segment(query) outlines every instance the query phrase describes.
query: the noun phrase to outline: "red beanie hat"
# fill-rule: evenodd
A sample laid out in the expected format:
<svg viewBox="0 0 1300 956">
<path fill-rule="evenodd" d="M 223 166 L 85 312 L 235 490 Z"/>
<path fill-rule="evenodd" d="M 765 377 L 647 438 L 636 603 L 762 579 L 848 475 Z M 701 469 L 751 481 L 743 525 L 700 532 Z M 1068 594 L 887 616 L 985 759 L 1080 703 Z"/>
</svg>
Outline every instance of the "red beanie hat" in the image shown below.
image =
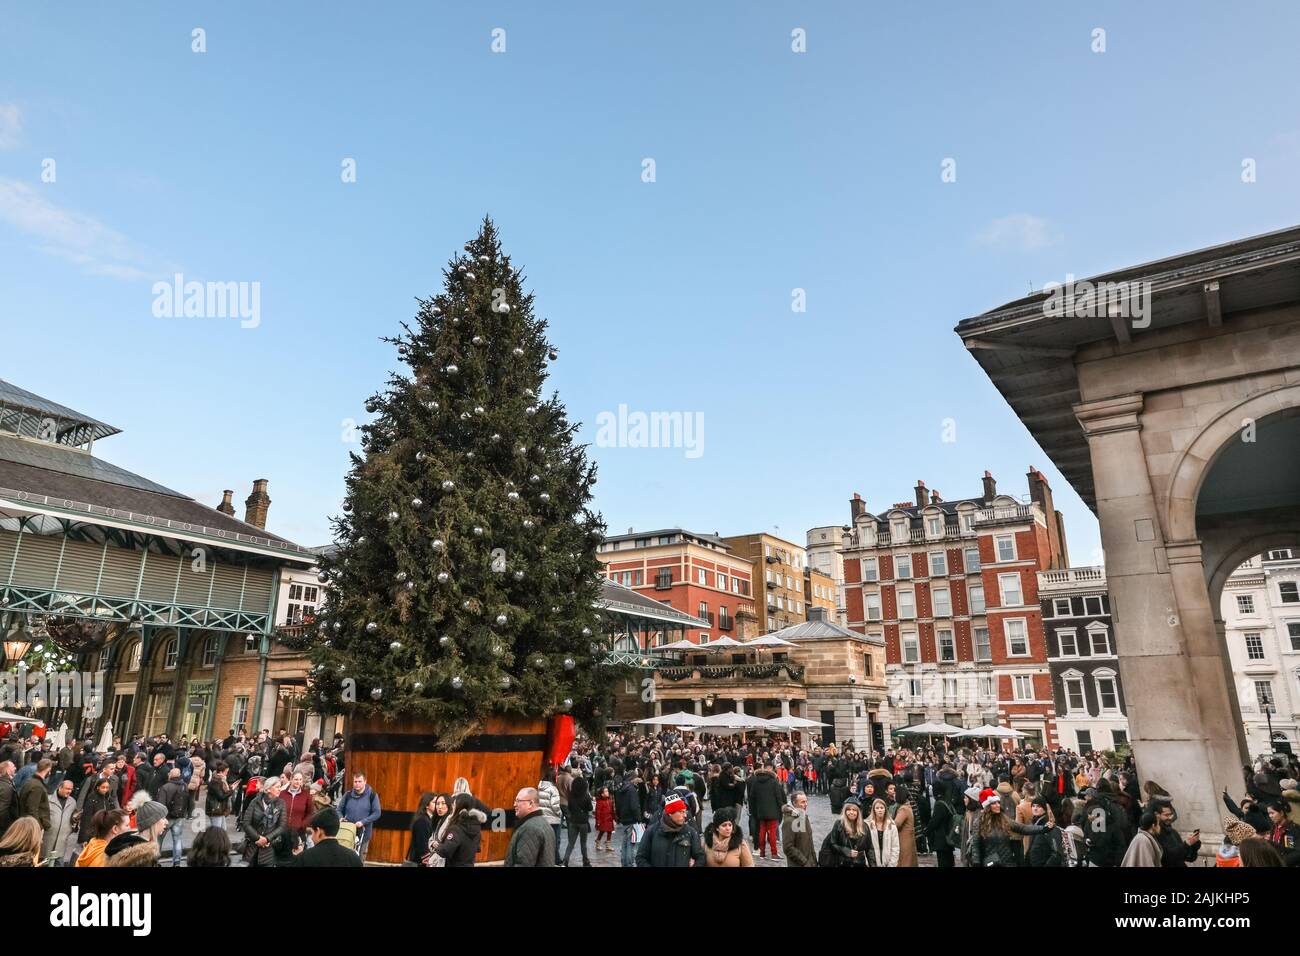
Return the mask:
<svg viewBox="0 0 1300 956">
<path fill-rule="evenodd" d="M 687 811 L 688 807 L 684 800 L 680 797 L 675 797 L 665 803 L 664 810 L 665 814 L 670 814 L 681 811 Z"/>
</svg>

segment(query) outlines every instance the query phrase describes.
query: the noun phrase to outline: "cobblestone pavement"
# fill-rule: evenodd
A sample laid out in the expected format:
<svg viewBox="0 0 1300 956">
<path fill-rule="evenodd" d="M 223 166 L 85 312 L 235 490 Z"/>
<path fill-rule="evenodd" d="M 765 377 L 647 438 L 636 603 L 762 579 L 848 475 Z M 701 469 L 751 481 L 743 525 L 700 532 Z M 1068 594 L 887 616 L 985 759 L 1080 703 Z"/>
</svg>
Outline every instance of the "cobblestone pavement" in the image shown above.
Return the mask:
<svg viewBox="0 0 1300 956">
<path fill-rule="evenodd" d="M 829 796 L 814 794 L 809 796 L 809 812 L 815 849 L 820 848 L 821 842 L 832 827 L 834 820 L 830 811 Z M 588 836 L 588 855 L 594 867 L 620 867 L 621 826 L 613 835 L 613 851 L 594 850 L 594 833 Z M 760 857 L 755 851 L 755 865 L 761 867 L 782 867 L 786 865 L 783 855 L 778 859 Z M 921 854 L 919 861 L 921 867 L 932 867 L 936 865 L 934 854 Z M 569 865 L 579 866 L 579 849 L 575 849 Z M 712 813 L 706 804 L 703 816 L 704 826 L 708 824 Z M 742 823 L 747 824 L 747 815 L 742 814 Z M 567 834 L 565 842 L 562 852 L 567 848 Z M 752 840 L 749 847 L 754 850 Z"/>
</svg>

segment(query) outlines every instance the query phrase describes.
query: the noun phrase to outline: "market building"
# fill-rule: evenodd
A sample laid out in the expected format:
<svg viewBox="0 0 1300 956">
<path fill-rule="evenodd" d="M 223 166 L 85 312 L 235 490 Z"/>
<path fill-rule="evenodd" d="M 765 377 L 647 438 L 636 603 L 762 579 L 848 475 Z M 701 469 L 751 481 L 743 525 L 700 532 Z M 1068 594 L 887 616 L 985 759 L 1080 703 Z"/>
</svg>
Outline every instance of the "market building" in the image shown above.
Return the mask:
<svg viewBox="0 0 1300 956">
<path fill-rule="evenodd" d="M 286 572 L 311 568 L 313 553 L 260 527 L 269 503 L 264 479 L 256 483 L 244 522 L 93 455 L 94 445 L 121 430 L 45 398 L 0 380 L 0 628 L 9 647 L 26 650 L 50 640 L 75 660 L 76 674 L 103 675 L 101 700 L 66 694 L 44 702 L 49 724 L 67 723 L 73 732 L 96 733 L 107 720 L 118 734 L 167 731 L 207 736 L 225 727 L 217 712 L 229 703 L 217 694 L 227 663 L 265 668 L 273 646 L 277 595 Z M 263 703 L 258 689 L 250 689 L 247 705 L 255 714 Z"/>
</svg>

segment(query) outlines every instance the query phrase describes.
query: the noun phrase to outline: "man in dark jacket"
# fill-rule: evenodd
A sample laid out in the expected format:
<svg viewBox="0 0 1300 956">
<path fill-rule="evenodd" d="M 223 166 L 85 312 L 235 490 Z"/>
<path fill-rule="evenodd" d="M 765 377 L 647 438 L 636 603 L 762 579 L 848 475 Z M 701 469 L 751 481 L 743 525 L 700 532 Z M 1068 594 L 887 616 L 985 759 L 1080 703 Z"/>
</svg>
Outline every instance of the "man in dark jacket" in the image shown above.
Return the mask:
<svg viewBox="0 0 1300 956">
<path fill-rule="evenodd" d="M 675 798 L 666 803 L 662 817 L 646 829 L 636 854 L 637 867 L 682 868 L 706 865 L 707 857 L 701 836 L 695 829 L 687 824 L 688 808 L 685 802 L 679 798 Z"/>
<path fill-rule="evenodd" d="M 299 852 L 285 865 L 293 867 L 362 867 L 363 863 L 357 853 L 338 843 L 337 836 L 340 826 L 339 814 L 332 807 L 325 807 L 316 813 L 310 821 L 309 828 L 313 845 L 310 849 Z"/>
<path fill-rule="evenodd" d="M 16 769 L 14 762 L 8 759 L 0 760 L 0 837 L 2 837 L 9 826 L 17 817 L 18 809 L 17 792 L 13 780 Z"/>
<path fill-rule="evenodd" d="M 616 818 L 623 830 L 621 845 L 621 866 L 632 867 L 638 865 L 637 860 L 638 855 L 633 839 L 634 834 L 633 827 L 644 823 L 644 819 L 639 787 L 641 780 L 634 771 L 630 771 L 615 788 L 614 794 Z"/>
<path fill-rule="evenodd" d="M 535 788 L 523 788 L 517 795 L 514 802 L 516 825 L 510 841 L 504 863 L 508 867 L 554 867 L 555 839 L 552 825 L 547 822 L 539 804 L 539 794 Z"/>
<path fill-rule="evenodd" d="M 53 762 L 48 758 L 42 758 L 37 762 L 35 773 L 22 786 L 18 793 L 18 817 L 35 817 L 40 824 L 43 832 L 48 831 L 51 825 L 49 802 L 50 795 L 47 789 L 47 783 L 53 767 Z"/>
<path fill-rule="evenodd" d="M 1162 850 L 1162 867 L 1181 868 L 1195 860 L 1201 847 L 1198 828 L 1184 839 L 1173 826 L 1176 816 L 1171 801 L 1163 800 L 1158 802 L 1155 814 L 1161 825 L 1157 837 Z"/>
<path fill-rule="evenodd" d="M 958 848 L 952 836 L 955 818 L 959 823 L 959 812 L 954 805 L 952 796 L 956 791 L 955 784 L 951 786 L 939 781 L 936 785 L 936 802 L 926 830 L 930 846 L 935 850 L 938 868 L 952 868 L 954 864 L 954 851 Z"/>
<path fill-rule="evenodd" d="M 1052 827 L 1044 832 L 1030 836 L 1028 848 L 1025 854 L 1025 865 L 1032 867 L 1060 867 L 1065 865 L 1063 842 L 1060 828 Z M 1032 824 L 1036 826 L 1046 826 L 1049 814 L 1049 806 L 1044 797 L 1035 797 L 1031 803 Z"/>
<path fill-rule="evenodd" d="M 786 797 L 785 790 L 775 773 L 772 762 L 768 761 L 748 779 L 746 789 L 751 819 L 755 821 L 755 843 L 761 857 L 765 857 L 769 844 L 773 859 L 780 859 L 777 846 L 777 831 Z"/>
<path fill-rule="evenodd" d="M 158 789 L 156 796 L 157 801 L 167 807 L 168 830 L 164 837 L 170 832 L 173 841 L 172 852 L 172 866 L 179 867 L 183 858 L 182 839 L 185 825 L 193 808 L 193 795 L 182 779 L 182 771 L 178 768 L 173 768 L 169 771 L 168 782 Z M 161 854 L 163 838 L 159 838 L 159 850 Z"/>
</svg>

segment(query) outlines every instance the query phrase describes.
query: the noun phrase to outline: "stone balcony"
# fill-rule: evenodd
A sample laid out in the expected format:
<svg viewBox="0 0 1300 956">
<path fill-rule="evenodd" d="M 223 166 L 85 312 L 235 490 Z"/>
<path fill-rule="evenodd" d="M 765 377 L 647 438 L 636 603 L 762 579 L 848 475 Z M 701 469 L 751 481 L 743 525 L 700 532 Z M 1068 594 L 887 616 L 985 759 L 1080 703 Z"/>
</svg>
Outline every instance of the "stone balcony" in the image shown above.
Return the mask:
<svg viewBox="0 0 1300 956">
<path fill-rule="evenodd" d="M 735 690 L 781 689 L 802 688 L 804 684 L 805 667 L 788 662 L 762 663 L 691 665 L 663 667 L 656 670 L 654 676 L 656 686 L 660 692 L 685 691 L 726 694 Z"/>
</svg>

